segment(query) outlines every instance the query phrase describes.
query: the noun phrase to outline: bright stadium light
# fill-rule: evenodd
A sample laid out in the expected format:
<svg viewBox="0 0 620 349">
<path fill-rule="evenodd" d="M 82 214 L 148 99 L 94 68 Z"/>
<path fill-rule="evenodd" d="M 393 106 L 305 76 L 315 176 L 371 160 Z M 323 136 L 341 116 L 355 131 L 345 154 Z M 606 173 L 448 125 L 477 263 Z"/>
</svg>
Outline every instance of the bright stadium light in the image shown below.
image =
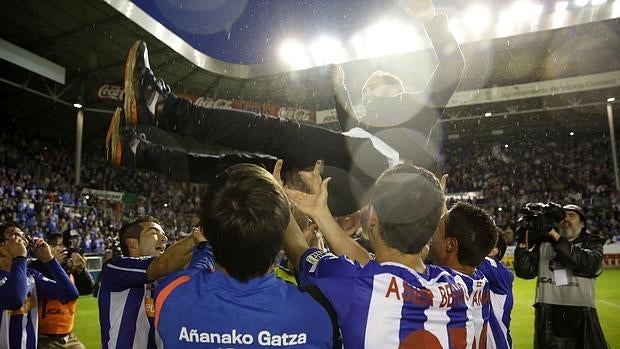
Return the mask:
<svg viewBox="0 0 620 349">
<path fill-rule="evenodd" d="M 574 4 L 579 7 L 583 7 L 587 5 L 591 1 L 587 0 L 575 0 Z"/>
<path fill-rule="evenodd" d="M 555 9 L 554 7 L 555 12 L 560 12 L 565 11 L 568 7 L 568 1 L 560 1 L 555 4 Z"/>
<path fill-rule="evenodd" d="M 450 20 L 448 24 L 450 32 L 452 33 L 456 40 L 456 41 L 460 43 L 463 42 L 464 36 L 464 31 L 461 26 L 459 21 L 454 19 Z"/>
<path fill-rule="evenodd" d="M 575 133 L 572 131 L 568 134 L 571 136 L 574 136 Z"/>
<path fill-rule="evenodd" d="M 567 10 L 568 6 L 568 2 L 564 1 L 563 1 L 556 3 L 555 10 L 555 11 L 552 15 L 553 27 L 555 28 L 563 27 L 566 21 L 568 12 Z"/>
<path fill-rule="evenodd" d="M 340 42 L 333 38 L 324 36 L 318 39 L 310 45 L 310 53 L 314 61 L 315 65 L 326 65 L 326 64 L 342 62 L 345 57 L 344 51 Z"/>
<path fill-rule="evenodd" d="M 419 35 L 414 26 L 392 21 L 381 21 L 362 30 L 354 35 L 350 41 L 355 50 L 358 59 L 375 57 L 417 50 L 423 47 Z"/>
<path fill-rule="evenodd" d="M 510 10 L 504 10 L 499 17 L 499 21 L 497 25 L 497 33 L 500 37 L 504 37 L 512 35 L 514 31 L 514 24 L 513 17 Z"/>
<path fill-rule="evenodd" d="M 289 39 L 283 43 L 280 47 L 280 55 L 281 59 L 295 69 L 299 69 L 311 66 L 311 62 L 306 52 L 305 48 L 302 44 L 297 41 Z"/>
<path fill-rule="evenodd" d="M 490 23 L 491 17 L 491 13 L 489 8 L 481 4 L 476 4 L 467 10 L 465 14 L 465 27 L 469 29 L 476 34 L 479 34 L 487 28 Z"/>
<path fill-rule="evenodd" d="M 488 117 L 492 116 L 492 113 L 491 112 L 487 112 L 483 115 L 486 117 Z"/>
<path fill-rule="evenodd" d="M 528 20 L 532 22 L 537 22 L 542 14 L 543 10 L 543 6 L 542 5 L 523 0 L 518 2 L 513 5 L 512 10 L 513 16 L 518 19 L 522 21 L 526 21 Z"/>
<path fill-rule="evenodd" d="M 610 103 L 615 101 L 615 98 L 613 97 L 611 97 L 607 99 L 607 102 Z"/>
</svg>

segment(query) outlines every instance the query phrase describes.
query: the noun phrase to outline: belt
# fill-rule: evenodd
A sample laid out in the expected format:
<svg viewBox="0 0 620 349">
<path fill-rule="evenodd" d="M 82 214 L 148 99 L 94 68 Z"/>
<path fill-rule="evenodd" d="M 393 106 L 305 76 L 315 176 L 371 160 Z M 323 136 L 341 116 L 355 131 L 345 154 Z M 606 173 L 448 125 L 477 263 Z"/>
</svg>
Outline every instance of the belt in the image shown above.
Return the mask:
<svg viewBox="0 0 620 349">
<path fill-rule="evenodd" d="M 52 339 L 52 340 L 65 344 L 67 343 L 71 335 L 71 333 L 67 334 L 39 334 L 39 337 L 44 338 Z"/>
</svg>

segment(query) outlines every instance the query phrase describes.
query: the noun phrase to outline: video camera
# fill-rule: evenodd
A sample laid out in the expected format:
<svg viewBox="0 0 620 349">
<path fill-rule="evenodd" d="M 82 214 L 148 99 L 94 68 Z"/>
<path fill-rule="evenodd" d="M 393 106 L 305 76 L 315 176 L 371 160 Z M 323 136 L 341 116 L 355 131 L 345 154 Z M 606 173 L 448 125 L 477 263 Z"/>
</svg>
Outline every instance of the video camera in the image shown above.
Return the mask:
<svg viewBox="0 0 620 349">
<path fill-rule="evenodd" d="M 555 228 L 557 224 L 565 218 L 565 212 L 561 205 L 551 202 L 547 203 L 527 203 L 525 207 L 521 208 L 520 212 L 522 215 L 517 221 L 517 230 L 518 234 L 517 239 L 520 243 L 519 239 L 525 241 L 525 231 L 529 232 L 529 242 L 539 242 L 545 239 L 548 233 L 551 229 Z"/>
</svg>

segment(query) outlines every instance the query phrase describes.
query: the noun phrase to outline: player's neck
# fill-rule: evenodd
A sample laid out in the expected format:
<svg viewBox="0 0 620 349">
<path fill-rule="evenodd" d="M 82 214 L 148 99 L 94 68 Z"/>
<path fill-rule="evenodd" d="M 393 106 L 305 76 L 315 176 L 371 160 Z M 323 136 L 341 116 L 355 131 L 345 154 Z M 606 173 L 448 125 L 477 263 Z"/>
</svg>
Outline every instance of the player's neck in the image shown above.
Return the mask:
<svg viewBox="0 0 620 349">
<path fill-rule="evenodd" d="M 406 254 L 402 252 L 392 248 L 382 248 L 376 250 L 376 259 L 379 263 L 388 262 L 398 263 L 406 266 L 420 273 L 426 273 L 426 266 L 421 255 L 419 254 Z"/>
<path fill-rule="evenodd" d="M 448 265 L 446 266 L 460 273 L 465 274 L 470 276 L 474 276 L 473 275 L 475 271 L 475 267 L 468 266 L 462 265 L 457 263 L 457 264 L 452 265 Z"/>
</svg>

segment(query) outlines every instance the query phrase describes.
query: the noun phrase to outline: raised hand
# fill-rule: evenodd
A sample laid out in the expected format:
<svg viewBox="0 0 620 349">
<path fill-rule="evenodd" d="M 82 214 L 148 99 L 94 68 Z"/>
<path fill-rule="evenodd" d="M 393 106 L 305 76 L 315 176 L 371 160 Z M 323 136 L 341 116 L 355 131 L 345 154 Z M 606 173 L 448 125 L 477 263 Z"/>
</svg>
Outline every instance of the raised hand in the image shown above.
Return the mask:
<svg viewBox="0 0 620 349">
<path fill-rule="evenodd" d="M 4 254 L 11 259 L 18 257 L 27 257 L 26 241 L 18 235 L 13 235 L 10 239 L 6 240 L 0 247 L 4 250 Z"/>
<path fill-rule="evenodd" d="M 54 259 L 50 246 L 42 239 L 34 239 L 32 247 L 32 251 L 36 258 L 40 260 L 45 263 L 46 263 Z"/>
<path fill-rule="evenodd" d="M 60 264 L 64 264 L 67 262 L 68 254 L 68 250 L 65 248 L 61 249 L 54 248 L 52 251 L 53 256 L 58 260 Z"/>
<path fill-rule="evenodd" d="M 202 230 L 202 228 L 198 227 L 193 227 L 192 230 L 192 236 L 193 240 L 196 245 L 207 240 Z"/>
<path fill-rule="evenodd" d="M 446 192 L 446 188 L 448 176 L 448 174 L 443 174 L 440 180 L 440 186 L 441 188 L 444 193 Z M 444 200 L 443 210 L 442 214 L 444 214 L 448 211 L 446 203 L 446 200 Z"/>
<path fill-rule="evenodd" d="M 345 74 L 343 69 L 341 65 L 337 64 L 333 64 L 332 66 L 331 64 L 331 71 L 333 88 L 335 89 L 345 87 Z"/>
<path fill-rule="evenodd" d="M 327 189 L 328 184 L 331 178 L 327 178 L 320 182 L 318 189 L 315 190 L 315 193 L 306 193 L 289 188 L 285 188 L 286 195 L 291 203 L 301 212 L 314 220 L 322 213 L 326 213 L 330 215 L 327 203 L 328 192 Z"/>
<path fill-rule="evenodd" d="M 86 261 L 84 257 L 80 254 L 77 252 L 73 252 L 71 255 L 72 269 L 78 271 L 78 272 L 83 271 L 86 266 Z"/>
<path fill-rule="evenodd" d="M 278 159 L 275 164 L 272 173 L 273 176 L 276 181 L 280 186 L 281 187 L 283 187 L 283 183 L 281 177 L 281 172 L 283 164 L 283 160 L 279 159 Z"/>
<path fill-rule="evenodd" d="M 322 180 L 321 176 L 322 160 L 317 160 L 312 171 L 299 171 L 298 173 L 302 181 L 306 186 L 311 194 L 318 194 L 321 186 Z"/>
<path fill-rule="evenodd" d="M 427 22 L 435 16 L 435 8 L 434 4 L 432 0 L 407 0 L 405 6 L 405 12 L 410 16 L 419 21 L 423 23 Z"/>
</svg>

